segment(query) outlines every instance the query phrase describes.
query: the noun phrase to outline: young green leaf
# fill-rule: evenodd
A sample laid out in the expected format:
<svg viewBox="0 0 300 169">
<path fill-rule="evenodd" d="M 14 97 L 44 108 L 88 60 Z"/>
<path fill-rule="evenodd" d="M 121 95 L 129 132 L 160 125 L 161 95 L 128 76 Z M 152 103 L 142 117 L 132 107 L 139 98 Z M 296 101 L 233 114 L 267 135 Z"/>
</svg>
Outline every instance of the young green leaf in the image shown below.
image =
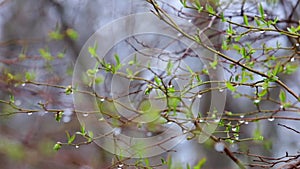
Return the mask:
<svg viewBox="0 0 300 169">
<path fill-rule="evenodd" d="M 59 151 L 57 150 L 61 149 L 62 146 L 61 143 L 57 142 L 53 147 L 54 150 Z"/>
<path fill-rule="evenodd" d="M 244 22 L 246 26 L 249 26 L 248 18 L 247 15 L 244 14 L 243 16 Z"/>
<path fill-rule="evenodd" d="M 260 2 L 259 7 L 259 12 L 262 19 L 264 20 L 265 18 L 264 10 L 262 4 Z"/>
<path fill-rule="evenodd" d="M 236 90 L 236 89 L 232 84 L 231 82 L 226 82 L 226 85 L 227 89 L 228 89 L 233 92 L 237 91 Z"/>
<path fill-rule="evenodd" d="M 280 98 L 281 103 L 285 103 L 286 101 L 286 94 L 284 90 L 281 90 L 279 96 L 279 100 Z"/>
<path fill-rule="evenodd" d="M 66 30 L 66 34 L 70 39 L 74 40 L 78 39 L 79 35 L 78 34 L 74 29 L 69 28 Z"/>
</svg>

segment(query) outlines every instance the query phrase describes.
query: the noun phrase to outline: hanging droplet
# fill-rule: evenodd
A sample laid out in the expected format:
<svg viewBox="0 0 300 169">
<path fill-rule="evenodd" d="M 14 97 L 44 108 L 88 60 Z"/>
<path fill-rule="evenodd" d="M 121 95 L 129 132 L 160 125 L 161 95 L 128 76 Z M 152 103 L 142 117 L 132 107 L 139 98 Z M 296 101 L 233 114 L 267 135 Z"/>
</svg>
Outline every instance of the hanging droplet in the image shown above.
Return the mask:
<svg viewBox="0 0 300 169">
<path fill-rule="evenodd" d="M 106 120 L 102 117 L 97 120 L 99 121 L 104 121 Z"/>
<path fill-rule="evenodd" d="M 256 105 L 257 104 L 261 101 L 258 99 L 257 99 L 253 101 Z"/>
<path fill-rule="evenodd" d="M 123 167 L 125 165 L 123 164 L 119 164 L 118 167 Z"/>
<path fill-rule="evenodd" d="M 292 62 L 296 61 L 295 60 L 295 58 L 293 57 L 289 60 Z"/>
<path fill-rule="evenodd" d="M 215 124 L 216 123 L 219 123 L 220 121 L 220 119 L 218 118 L 216 119 L 214 119 Z"/>
<path fill-rule="evenodd" d="M 260 31 L 260 34 L 264 34 L 266 32 L 264 31 Z"/>
<path fill-rule="evenodd" d="M 280 105 L 280 109 L 283 109 L 285 107 L 282 105 Z"/>
<path fill-rule="evenodd" d="M 122 131 L 122 129 L 120 128 L 115 128 L 113 132 L 115 136 L 116 135 L 120 135 Z"/>
<path fill-rule="evenodd" d="M 79 145 L 76 145 L 75 148 L 78 149 L 79 147 Z"/>
<path fill-rule="evenodd" d="M 202 98 L 202 94 L 198 94 L 197 96 L 199 99 Z"/>
<path fill-rule="evenodd" d="M 194 100 L 191 98 L 187 100 L 192 101 Z"/>
<path fill-rule="evenodd" d="M 183 34 L 180 33 L 178 33 L 177 36 L 179 37 Z"/>
<path fill-rule="evenodd" d="M 223 152 L 225 148 L 225 147 L 224 143 L 220 142 L 217 142 L 214 146 L 215 150 L 218 152 Z"/>
<path fill-rule="evenodd" d="M 236 132 L 237 130 L 237 128 L 236 127 L 232 127 L 232 131 Z"/>
<path fill-rule="evenodd" d="M 191 19 L 187 21 L 191 23 L 193 21 Z"/>
<path fill-rule="evenodd" d="M 167 88 L 171 88 L 175 87 L 171 84 L 167 86 L 169 87 Z"/>
<path fill-rule="evenodd" d="M 84 113 L 83 116 L 86 117 L 88 116 L 88 113 Z"/>
<path fill-rule="evenodd" d="M 64 123 L 67 123 L 71 121 L 71 117 L 69 116 L 64 116 L 62 120 L 63 120 Z"/>
<path fill-rule="evenodd" d="M 244 124 L 249 124 L 248 120 L 247 122 L 246 120 Z"/>
<path fill-rule="evenodd" d="M 20 106 L 22 102 L 20 100 L 16 100 L 15 103 L 16 106 Z"/>
<path fill-rule="evenodd" d="M 246 121 L 242 120 L 239 120 L 239 123 L 244 123 Z"/>
<path fill-rule="evenodd" d="M 103 102 L 106 100 L 103 98 L 101 98 L 100 101 Z"/>
<path fill-rule="evenodd" d="M 23 83 L 22 86 L 25 87 L 26 85 L 26 83 Z"/>
<path fill-rule="evenodd" d="M 274 117 L 270 117 L 269 119 L 268 117 L 268 121 L 272 122 L 273 121 L 276 119 Z"/>
<path fill-rule="evenodd" d="M 244 118 L 244 115 L 240 115 L 240 118 Z"/>
<path fill-rule="evenodd" d="M 223 92 L 225 90 L 221 88 L 220 87 L 219 92 Z"/>
<path fill-rule="evenodd" d="M 204 122 L 204 119 L 199 119 L 199 122 L 202 123 Z"/>
<path fill-rule="evenodd" d="M 300 44 L 298 43 L 294 44 L 298 47 L 300 46 Z"/>
<path fill-rule="evenodd" d="M 48 111 L 45 111 L 44 114 L 48 114 Z"/>
<path fill-rule="evenodd" d="M 147 137 L 151 137 L 152 136 L 152 132 L 147 132 L 146 135 Z"/>
<path fill-rule="evenodd" d="M 26 114 L 29 116 L 33 114 L 34 113 L 30 112 Z"/>
<path fill-rule="evenodd" d="M 239 140 L 239 136 L 235 136 L 235 139 L 238 140 Z"/>
</svg>

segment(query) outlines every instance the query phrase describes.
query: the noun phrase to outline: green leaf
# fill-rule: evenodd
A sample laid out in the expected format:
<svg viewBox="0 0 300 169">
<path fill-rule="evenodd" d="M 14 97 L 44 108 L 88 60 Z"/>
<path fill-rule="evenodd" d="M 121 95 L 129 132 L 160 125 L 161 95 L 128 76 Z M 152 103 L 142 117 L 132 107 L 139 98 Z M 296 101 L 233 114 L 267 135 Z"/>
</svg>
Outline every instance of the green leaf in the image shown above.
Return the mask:
<svg viewBox="0 0 300 169">
<path fill-rule="evenodd" d="M 81 135 L 85 135 L 86 134 L 85 127 L 83 124 L 81 127 Z"/>
<path fill-rule="evenodd" d="M 245 25 L 249 26 L 248 18 L 247 15 L 244 14 L 243 17 Z"/>
<path fill-rule="evenodd" d="M 167 70 L 166 70 L 168 75 L 171 75 L 172 74 L 173 62 L 172 64 L 171 60 L 169 60 L 167 66 Z"/>
<path fill-rule="evenodd" d="M 15 97 L 12 95 L 10 95 L 10 102 L 13 103 L 15 102 Z"/>
<path fill-rule="evenodd" d="M 88 51 L 92 57 L 97 57 L 98 56 L 97 51 L 98 45 L 95 41 L 95 43 L 93 47 L 88 47 Z"/>
<path fill-rule="evenodd" d="M 298 64 L 287 63 L 285 66 L 284 73 L 289 75 L 292 74 L 297 71 L 298 68 Z"/>
<path fill-rule="evenodd" d="M 144 93 L 145 95 L 149 95 L 153 88 L 153 86 L 152 85 L 148 85 Z"/>
<path fill-rule="evenodd" d="M 42 57 L 46 60 L 50 61 L 54 59 L 50 53 L 44 49 L 39 49 L 39 52 Z"/>
<path fill-rule="evenodd" d="M 201 169 L 202 167 L 206 162 L 206 158 L 202 158 L 198 163 L 197 165 L 192 168 L 194 169 Z"/>
<path fill-rule="evenodd" d="M 73 143 L 76 137 L 75 133 L 73 136 L 72 134 L 72 136 L 68 138 L 68 144 L 69 144 Z"/>
<path fill-rule="evenodd" d="M 183 7 L 187 7 L 187 2 L 186 4 L 187 0 L 180 0 L 180 1 L 183 6 Z"/>
<path fill-rule="evenodd" d="M 218 64 L 218 60 L 216 56 L 214 60 L 214 61 L 209 63 L 212 68 L 215 69 L 216 69 L 216 68 Z"/>
<path fill-rule="evenodd" d="M 226 85 L 227 89 L 228 89 L 233 92 L 237 91 L 236 90 L 236 89 L 232 84 L 231 82 L 226 82 Z"/>
<path fill-rule="evenodd" d="M 279 96 L 279 100 L 280 98 L 281 103 L 285 103 L 286 101 L 286 94 L 284 90 L 281 90 Z"/>
<path fill-rule="evenodd" d="M 59 151 L 57 150 L 61 149 L 62 146 L 61 143 L 57 142 L 59 143 L 57 143 L 53 146 L 53 150 Z"/>
<path fill-rule="evenodd" d="M 60 122 L 63 115 L 63 112 L 60 111 L 56 113 L 55 116 L 55 120 L 58 122 Z"/>
<path fill-rule="evenodd" d="M 157 85 L 160 85 L 161 83 L 161 79 L 156 76 L 155 75 L 154 80 Z"/>
<path fill-rule="evenodd" d="M 54 30 L 56 31 L 51 31 L 48 36 L 51 38 L 49 39 L 58 40 L 62 40 L 64 37 L 64 35 L 59 32 L 61 31 L 58 30 Z"/>
<path fill-rule="evenodd" d="M 262 19 L 264 20 L 265 18 L 264 10 L 262 4 L 260 2 L 259 7 L 259 12 Z"/>
<path fill-rule="evenodd" d="M 209 14 L 216 14 L 216 13 L 213 8 L 212 6 L 207 3 L 206 4 L 206 9 Z"/>
<path fill-rule="evenodd" d="M 74 29 L 69 28 L 66 30 L 66 34 L 70 39 L 74 40 L 78 39 L 79 35 L 78 34 Z"/>
<path fill-rule="evenodd" d="M 35 78 L 35 74 L 34 73 L 26 72 L 25 75 L 25 79 L 28 81 L 33 81 Z"/>
<path fill-rule="evenodd" d="M 258 95 L 260 97 L 261 97 L 265 96 L 268 92 L 268 90 L 266 89 L 262 90 Z"/>
<path fill-rule="evenodd" d="M 277 63 L 274 69 L 273 70 L 272 74 L 274 75 L 272 76 L 275 76 L 282 71 L 282 67 L 281 64 L 282 66 L 281 62 L 277 62 Z"/>
<path fill-rule="evenodd" d="M 191 169 L 190 165 L 189 164 L 188 162 L 186 165 L 186 167 L 187 169 Z"/>
</svg>

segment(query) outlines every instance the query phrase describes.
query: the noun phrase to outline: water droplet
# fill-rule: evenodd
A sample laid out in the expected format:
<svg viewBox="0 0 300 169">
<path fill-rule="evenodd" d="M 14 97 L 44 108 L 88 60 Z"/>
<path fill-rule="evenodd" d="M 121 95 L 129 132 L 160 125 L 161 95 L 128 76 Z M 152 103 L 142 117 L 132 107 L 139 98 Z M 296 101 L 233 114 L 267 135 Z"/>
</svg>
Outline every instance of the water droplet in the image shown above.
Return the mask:
<svg viewBox="0 0 300 169">
<path fill-rule="evenodd" d="M 183 34 L 180 33 L 178 33 L 177 36 L 179 37 Z"/>
<path fill-rule="evenodd" d="M 235 136 L 235 140 L 239 140 L 239 136 Z"/>
<path fill-rule="evenodd" d="M 71 121 L 71 117 L 69 116 L 64 116 L 63 118 L 63 122 L 66 123 L 70 122 Z"/>
<path fill-rule="evenodd" d="M 200 119 L 199 122 L 202 123 L 204 122 L 204 119 Z"/>
<path fill-rule="evenodd" d="M 191 23 L 193 21 L 191 19 L 187 21 Z"/>
<path fill-rule="evenodd" d="M 239 123 L 244 123 L 246 121 L 242 120 L 239 120 Z"/>
<path fill-rule="evenodd" d="M 29 116 L 33 114 L 34 113 L 30 112 L 26 114 Z"/>
<path fill-rule="evenodd" d="M 192 101 L 194 100 L 191 98 L 187 100 Z"/>
<path fill-rule="evenodd" d="M 232 131 L 236 132 L 237 130 L 237 128 L 236 127 L 232 127 Z"/>
<path fill-rule="evenodd" d="M 263 34 L 265 33 L 265 31 L 261 31 L 258 33 Z"/>
<path fill-rule="evenodd" d="M 123 164 L 119 164 L 118 167 L 123 167 L 125 165 Z"/>
<path fill-rule="evenodd" d="M 218 119 L 214 119 L 215 124 L 216 123 L 219 123 L 220 121 L 219 117 Z"/>
<path fill-rule="evenodd" d="M 106 100 L 103 98 L 101 98 L 100 101 L 103 102 Z"/>
<path fill-rule="evenodd" d="M 48 111 L 45 111 L 44 114 L 48 114 Z"/>
<path fill-rule="evenodd" d="M 280 105 L 280 109 L 283 109 L 285 107 L 282 105 Z"/>
<path fill-rule="evenodd" d="M 240 115 L 240 118 L 244 118 L 244 115 Z"/>
<path fill-rule="evenodd" d="M 229 148 L 230 148 L 230 150 L 235 152 L 238 151 L 239 147 L 237 144 L 231 144 Z"/>
<path fill-rule="evenodd" d="M 217 142 L 214 146 L 215 150 L 218 152 L 223 152 L 225 148 L 225 147 L 224 143 L 220 142 Z"/>
<path fill-rule="evenodd" d="M 146 136 L 151 137 L 152 136 L 152 132 L 148 132 L 147 131 Z"/>
<path fill-rule="evenodd" d="M 16 106 L 20 106 L 22 102 L 20 100 L 16 100 L 15 103 Z"/>
<path fill-rule="evenodd" d="M 76 145 L 75 148 L 78 149 L 79 147 L 79 145 Z"/>
<path fill-rule="evenodd" d="M 296 61 L 295 60 L 295 58 L 293 57 L 289 60 L 292 62 Z"/>
<path fill-rule="evenodd" d="M 246 120 L 244 124 L 249 124 L 248 120 L 247 122 Z"/>
<path fill-rule="evenodd" d="M 116 135 L 120 135 L 122 131 L 122 129 L 120 128 L 115 128 L 113 132 L 115 136 Z"/>
<path fill-rule="evenodd" d="M 202 98 L 202 94 L 198 94 L 197 96 L 199 99 Z"/>
<path fill-rule="evenodd" d="M 84 113 L 83 116 L 86 117 L 90 114 L 87 113 Z"/>
<path fill-rule="evenodd" d="M 268 121 L 272 122 L 273 121 L 276 119 L 274 117 L 270 117 L 269 119 L 268 117 Z"/>
<path fill-rule="evenodd" d="M 253 103 L 257 104 L 261 101 L 258 99 L 257 99 L 253 101 L 255 102 Z"/>
<path fill-rule="evenodd" d="M 23 83 L 22 86 L 25 87 L 26 85 L 26 83 Z"/>
<path fill-rule="evenodd" d="M 73 113 L 71 109 L 65 109 L 64 111 L 64 115 L 69 116 L 71 116 Z"/>
<path fill-rule="evenodd" d="M 97 120 L 99 121 L 104 121 L 106 120 L 102 117 Z"/>
<path fill-rule="evenodd" d="M 225 90 L 221 88 L 220 87 L 219 92 L 223 92 Z"/>
<path fill-rule="evenodd" d="M 300 44 L 298 43 L 295 44 L 297 47 L 300 46 Z"/>
</svg>

